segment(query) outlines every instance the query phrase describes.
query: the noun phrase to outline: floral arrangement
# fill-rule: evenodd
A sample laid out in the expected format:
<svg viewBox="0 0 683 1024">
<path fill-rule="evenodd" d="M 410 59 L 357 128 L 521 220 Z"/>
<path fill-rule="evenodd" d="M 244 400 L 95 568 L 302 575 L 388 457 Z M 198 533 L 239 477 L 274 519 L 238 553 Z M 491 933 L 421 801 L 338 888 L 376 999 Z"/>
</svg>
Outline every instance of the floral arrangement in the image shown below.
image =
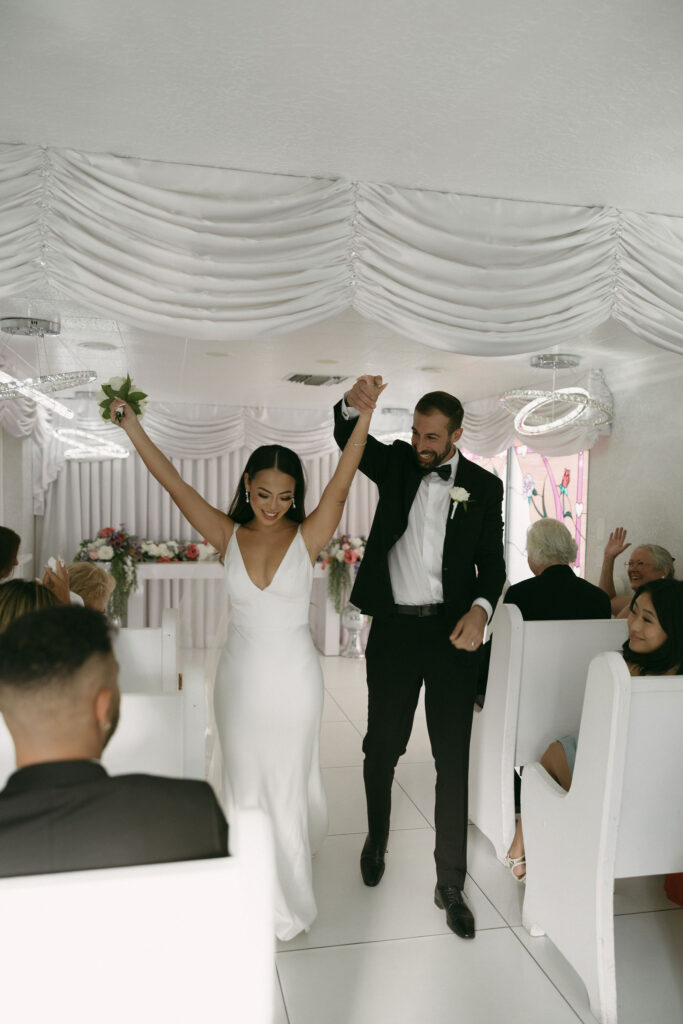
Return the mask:
<svg viewBox="0 0 683 1024">
<path fill-rule="evenodd" d="M 174 562 L 202 562 L 216 560 L 218 556 L 218 551 L 206 541 L 185 543 L 174 541 L 153 542 L 146 539 L 139 544 L 143 562 L 167 563 Z"/>
<path fill-rule="evenodd" d="M 125 612 L 129 595 L 137 586 L 137 564 L 143 562 L 167 563 L 174 562 L 202 562 L 215 560 L 218 556 L 217 550 L 207 542 L 190 543 L 167 541 L 157 543 L 147 540 L 141 540 L 124 532 L 123 528 L 117 531 L 109 526 L 100 530 L 95 539 L 82 541 L 73 561 L 93 561 L 109 563 L 109 571 L 117 583 L 108 604 L 113 617 L 121 619 Z"/>
<path fill-rule="evenodd" d="M 321 553 L 318 560 L 328 572 L 328 594 L 337 613 L 341 613 L 342 608 L 350 593 L 358 566 L 364 555 L 366 543 L 366 537 L 351 537 L 347 535 L 342 535 L 331 540 L 327 546 Z"/>
<path fill-rule="evenodd" d="M 147 394 L 142 391 L 138 391 L 129 374 L 125 378 L 119 377 L 113 377 L 106 383 L 102 384 L 100 393 L 98 395 L 101 416 L 105 420 L 111 420 L 110 407 L 111 402 L 118 398 L 126 402 L 140 419 L 143 415 L 146 405 Z"/>
<path fill-rule="evenodd" d="M 82 541 L 73 561 L 90 561 L 106 562 L 110 564 L 109 570 L 116 584 L 109 601 L 110 612 L 114 618 L 121 619 L 126 611 L 128 597 L 137 584 L 136 563 L 142 560 L 138 539 L 124 532 L 123 528 L 115 530 L 109 526 L 100 530 L 95 539 Z"/>
</svg>

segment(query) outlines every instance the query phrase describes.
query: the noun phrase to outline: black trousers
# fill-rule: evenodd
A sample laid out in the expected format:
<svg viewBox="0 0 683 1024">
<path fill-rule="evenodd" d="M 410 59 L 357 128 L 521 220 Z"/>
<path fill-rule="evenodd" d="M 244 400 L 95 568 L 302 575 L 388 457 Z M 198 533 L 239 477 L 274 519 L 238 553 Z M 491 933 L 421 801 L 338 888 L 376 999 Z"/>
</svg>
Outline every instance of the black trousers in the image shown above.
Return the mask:
<svg viewBox="0 0 683 1024">
<path fill-rule="evenodd" d="M 370 837 L 381 844 L 388 834 L 391 806 L 391 788 L 396 764 L 407 747 L 421 687 L 424 680 L 427 725 L 437 773 L 435 808 L 436 845 L 434 850 L 438 884 L 463 888 L 466 874 L 467 818 L 469 750 L 474 698 L 477 681 L 479 654 L 456 650 L 448 639 L 457 621 L 444 612 L 433 617 L 393 616 L 373 620 L 366 650 L 368 694 L 368 725 L 364 743 L 364 776 Z"/>
</svg>

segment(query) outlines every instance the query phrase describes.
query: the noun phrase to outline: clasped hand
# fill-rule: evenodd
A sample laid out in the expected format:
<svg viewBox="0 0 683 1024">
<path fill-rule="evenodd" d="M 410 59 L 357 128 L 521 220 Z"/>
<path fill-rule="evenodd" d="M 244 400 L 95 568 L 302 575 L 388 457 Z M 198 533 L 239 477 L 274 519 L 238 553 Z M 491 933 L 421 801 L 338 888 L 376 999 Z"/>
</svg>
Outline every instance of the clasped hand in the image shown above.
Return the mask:
<svg viewBox="0 0 683 1024">
<path fill-rule="evenodd" d="M 381 375 L 374 375 L 366 374 L 358 378 L 346 396 L 347 405 L 356 409 L 361 413 L 371 413 L 375 410 L 378 397 L 387 386 Z"/>
</svg>

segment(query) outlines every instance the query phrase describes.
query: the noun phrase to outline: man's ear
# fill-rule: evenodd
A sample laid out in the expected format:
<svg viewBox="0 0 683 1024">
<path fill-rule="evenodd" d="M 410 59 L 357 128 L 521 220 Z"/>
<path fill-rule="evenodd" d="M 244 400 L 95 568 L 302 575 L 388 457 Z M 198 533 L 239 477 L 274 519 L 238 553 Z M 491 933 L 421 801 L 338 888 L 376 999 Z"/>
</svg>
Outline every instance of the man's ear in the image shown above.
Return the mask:
<svg viewBox="0 0 683 1024">
<path fill-rule="evenodd" d="M 94 706 L 96 723 L 106 736 L 111 727 L 112 715 L 113 690 L 107 688 L 103 688 L 97 693 Z"/>
<path fill-rule="evenodd" d="M 463 428 L 461 427 L 452 433 L 451 438 L 451 443 L 455 446 L 457 442 L 461 437 L 463 432 Z"/>
</svg>

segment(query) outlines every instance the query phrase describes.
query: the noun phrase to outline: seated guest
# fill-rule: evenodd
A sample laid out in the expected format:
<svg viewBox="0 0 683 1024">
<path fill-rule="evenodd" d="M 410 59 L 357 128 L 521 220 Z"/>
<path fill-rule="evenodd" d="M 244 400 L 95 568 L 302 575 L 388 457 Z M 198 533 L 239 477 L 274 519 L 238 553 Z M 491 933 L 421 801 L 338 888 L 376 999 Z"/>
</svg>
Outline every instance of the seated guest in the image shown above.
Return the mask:
<svg viewBox="0 0 683 1024">
<path fill-rule="evenodd" d="M 0 587 L 0 634 L 4 633 L 6 629 L 14 620 L 34 611 L 57 606 L 61 603 L 58 597 L 49 589 L 38 581 L 10 580 Z"/>
<path fill-rule="evenodd" d="M 564 620 L 610 618 L 611 613 L 609 599 L 600 588 L 577 576 L 571 567 L 577 556 L 577 544 L 564 524 L 553 518 L 542 518 L 533 523 L 527 531 L 527 561 L 534 576 L 509 587 L 504 597 L 504 603 L 518 605 L 524 620 Z"/>
<path fill-rule="evenodd" d="M 0 581 L 10 577 L 14 569 L 18 564 L 18 554 L 20 543 L 20 537 L 14 531 L 7 527 L 0 526 Z"/>
<path fill-rule="evenodd" d="M 0 637 L 0 708 L 15 745 L 17 769 L 0 795 L 0 875 L 22 875 L 225 856 L 227 852 L 227 824 L 211 788 L 203 781 L 172 779 L 138 774 L 110 777 L 98 761 L 115 729 L 119 713 L 118 667 L 112 651 L 110 628 L 103 614 L 78 606 L 60 606 L 29 614 L 13 622 Z"/>
<path fill-rule="evenodd" d="M 571 566 L 577 555 L 577 544 L 564 524 L 553 518 L 543 518 L 532 524 L 527 530 L 527 558 L 533 577 L 510 586 L 504 594 L 503 603 L 517 605 L 524 620 L 563 620 L 611 618 L 609 599 L 600 588 L 576 576 Z M 475 703 L 482 708 L 486 691 L 491 653 L 490 638 L 482 648 L 480 659 L 478 692 Z M 519 781 L 516 775 L 515 790 L 518 798 Z"/>
<path fill-rule="evenodd" d="M 639 587 L 631 602 L 628 618 L 628 640 L 623 644 L 622 653 L 632 676 L 651 675 L 678 675 L 683 667 L 683 582 L 669 579 L 650 581 Z M 572 734 L 550 744 L 539 762 L 563 789 L 569 790 L 574 769 L 578 734 Z M 505 863 L 518 881 L 523 880 L 526 874 L 522 825 L 520 817 Z"/>
<path fill-rule="evenodd" d="M 674 557 L 664 548 L 655 544 L 644 544 L 635 548 L 626 564 L 630 586 L 634 592 L 642 585 L 652 580 L 670 577 L 674 577 Z M 632 595 L 617 595 L 614 581 L 614 569 L 616 558 L 630 546 L 626 541 L 627 530 L 618 526 L 610 535 L 604 550 L 604 557 L 598 586 L 610 597 L 612 613 L 617 618 L 628 617 Z"/>
<path fill-rule="evenodd" d="M 108 601 L 116 585 L 113 577 L 100 566 L 84 561 L 78 561 L 67 566 L 66 570 L 68 575 L 70 591 L 81 598 L 85 606 L 105 614 Z"/>
</svg>

